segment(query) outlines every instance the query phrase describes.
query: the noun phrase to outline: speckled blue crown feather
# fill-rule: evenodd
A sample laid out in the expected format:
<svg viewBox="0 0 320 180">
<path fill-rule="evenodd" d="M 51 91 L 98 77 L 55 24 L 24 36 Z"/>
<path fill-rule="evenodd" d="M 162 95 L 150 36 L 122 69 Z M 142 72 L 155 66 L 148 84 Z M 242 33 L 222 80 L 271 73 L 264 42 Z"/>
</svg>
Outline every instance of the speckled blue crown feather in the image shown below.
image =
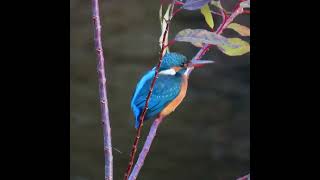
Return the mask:
<svg viewBox="0 0 320 180">
<path fill-rule="evenodd" d="M 187 62 L 187 58 L 183 55 L 178 53 L 173 53 L 174 52 L 170 53 L 166 53 L 163 57 L 163 61 L 161 65 L 160 70 L 168 69 L 174 66 L 180 66 Z"/>
</svg>

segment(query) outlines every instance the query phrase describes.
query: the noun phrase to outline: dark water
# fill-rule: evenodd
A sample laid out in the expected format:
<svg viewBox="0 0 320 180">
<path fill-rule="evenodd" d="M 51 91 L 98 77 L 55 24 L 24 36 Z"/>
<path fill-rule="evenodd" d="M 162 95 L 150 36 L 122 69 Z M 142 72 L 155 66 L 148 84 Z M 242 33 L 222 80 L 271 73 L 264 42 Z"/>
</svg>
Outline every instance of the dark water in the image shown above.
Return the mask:
<svg viewBox="0 0 320 180">
<path fill-rule="evenodd" d="M 215 64 L 194 71 L 191 76 L 187 96 L 183 103 L 161 124 L 156 138 L 139 176 L 140 180 L 158 180 L 162 179 L 177 180 L 183 179 L 216 180 L 233 180 L 237 177 L 248 173 L 250 169 L 250 113 L 250 54 L 239 57 L 228 57 L 214 48 L 203 59 L 216 60 Z M 158 39 L 160 34 L 158 13 L 159 7 L 159 1 L 143 0 L 105 0 L 100 2 L 103 30 L 103 43 L 105 51 L 112 132 L 112 145 L 123 153 L 113 151 L 114 159 L 114 180 L 121 179 L 128 162 L 129 154 L 135 133 L 133 117 L 130 107 L 130 98 L 136 83 L 141 74 L 156 64 L 158 60 Z M 93 46 L 93 34 L 91 20 L 91 2 L 83 0 L 70 0 L 71 12 L 71 44 L 70 51 L 71 77 L 70 81 L 71 87 L 71 115 L 70 119 L 71 131 L 71 147 L 70 156 L 71 180 L 101 180 L 104 176 L 102 129 L 100 122 L 96 65 L 96 58 Z M 171 28 L 170 37 L 184 28 L 204 28 L 206 25 L 199 11 L 189 12 L 184 11 L 176 17 Z M 186 43 L 176 43 L 170 50 L 182 53 L 191 59 L 198 49 Z M 249 15 L 243 15 L 235 20 L 242 24 L 249 26 Z M 152 122 L 148 122 L 144 125 L 142 142 L 144 140 Z M 229 37 L 234 37 L 239 35 L 227 29 L 224 34 Z M 224 4 L 230 10 L 234 0 Z M 215 15 L 215 24 L 219 24 L 220 18 Z"/>
</svg>

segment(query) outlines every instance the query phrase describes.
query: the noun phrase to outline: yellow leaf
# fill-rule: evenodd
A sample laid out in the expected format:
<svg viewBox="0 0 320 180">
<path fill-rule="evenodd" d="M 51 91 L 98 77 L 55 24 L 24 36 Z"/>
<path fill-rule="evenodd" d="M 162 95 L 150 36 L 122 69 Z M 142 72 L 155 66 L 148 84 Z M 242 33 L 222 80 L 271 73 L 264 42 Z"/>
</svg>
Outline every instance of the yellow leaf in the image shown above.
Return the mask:
<svg viewBox="0 0 320 180">
<path fill-rule="evenodd" d="M 220 0 L 217 1 L 213 0 L 211 2 L 211 4 L 217 7 L 218 8 L 223 10 L 223 8 L 221 4 Z"/>
<path fill-rule="evenodd" d="M 239 47 L 234 48 L 230 47 L 232 46 L 224 45 L 218 45 L 218 48 L 224 53 L 230 56 L 239 56 L 244 54 L 250 52 L 250 44 L 248 42 L 241 40 L 243 39 L 237 38 L 228 38 L 228 42 Z"/>
<path fill-rule="evenodd" d="M 201 8 L 201 12 L 203 15 L 207 23 L 212 30 L 214 26 L 214 23 L 212 15 L 209 7 L 207 3 L 206 5 L 205 5 Z"/>
<path fill-rule="evenodd" d="M 227 28 L 228 28 L 232 29 L 240 34 L 240 35 L 245 36 L 250 36 L 250 29 L 247 27 L 236 23 L 233 23 L 229 24 Z"/>
</svg>

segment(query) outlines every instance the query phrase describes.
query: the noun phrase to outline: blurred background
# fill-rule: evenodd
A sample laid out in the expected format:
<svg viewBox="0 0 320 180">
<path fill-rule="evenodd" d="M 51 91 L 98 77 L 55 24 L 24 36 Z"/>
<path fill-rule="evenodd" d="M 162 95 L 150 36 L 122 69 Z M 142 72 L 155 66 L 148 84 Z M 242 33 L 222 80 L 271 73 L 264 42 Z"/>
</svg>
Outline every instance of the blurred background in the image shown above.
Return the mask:
<svg viewBox="0 0 320 180">
<path fill-rule="evenodd" d="M 202 59 L 216 60 L 216 63 L 194 71 L 191 75 L 187 97 L 179 107 L 160 126 L 152 147 L 138 178 L 140 180 L 161 180 L 165 179 L 174 180 L 186 179 L 213 180 L 233 180 L 248 173 L 250 168 L 250 54 L 236 57 L 226 56 L 216 48 L 212 48 Z M 134 118 L 130 108 L 130 99 L 136 84 L 142 73 L 156 65 L 158 61 L 160 28 L 159 17 L 159 0 L 100 0 L 103 43 L 105 53 L 110 114 L 112 130 L 112 146 L 122 152 L 113 151 L 114 161 L 114 180 L 122 179 L 127 165 L 131 148 L 135 134 Z M 70 60 L 70 83 L 71 89 L 70 110 L 70 142 L 70 162 L 70 180 L 102 180 L 104 175 L 103 139 L 98 98 L 98 85 L 96 67 L 96 57 L 93 41 L 93 30 L 91 18 L 91 1 L 85 0 L 70 0 L 71 55 Z M 208 28 L 199 10 L 197 11 L 181 11 L 175 18 L 170 29 L 169 40 L 179 31 L 186 28 Z M 185 54 L 190 60 L 199 49 L 187 43 L 177 42 L 169 50 Z M 140 150 L 152 123 L 148 120 L 143 127 L 143 137 L 138 145 Z M 250 15 L 241 15 L 234 21 L 250 27 Z M 231 0 L 221 0 L 226 10 L 231 10 L 237 1 Z M 239 35 L 231 30 L 225 30 L 224 35 L 228 37 L 239 37 Z M 214 16 L 215 26 L 219 26 L 220 17 Z M 248 41 L 250 38 L 242 38 Z"/>
</svg>

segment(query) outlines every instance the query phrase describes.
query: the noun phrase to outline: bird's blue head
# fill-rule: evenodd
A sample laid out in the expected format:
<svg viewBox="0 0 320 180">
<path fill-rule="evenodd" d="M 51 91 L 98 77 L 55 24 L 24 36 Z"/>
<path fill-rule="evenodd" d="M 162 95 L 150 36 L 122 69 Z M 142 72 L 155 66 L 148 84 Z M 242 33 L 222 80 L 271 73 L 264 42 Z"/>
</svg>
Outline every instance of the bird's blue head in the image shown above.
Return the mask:
<svg viewBox="0 0 320 180">
<path fill-rule="evenodd" d="M 173 75 L 174 75 L 177 73 L 182 75 L 183 74 L 187 71 L 188 68 L 200 67 L 206 64 L 213 63 L 213 61 L 199 60 L 194 60 L 188 61 L 186 57 L 187 56 L 185 56 L 181 54 L 172 52 L 173 53 L 167 53 L 163 56 L 163 60 L 161 65 L 160 68 L 160 74 Z"/>
<path fill-rule="evenodd" d="M 182 67 L 186 65 L 187 64 L 187 60 L 186 56 L 185 56 L 181 54 L 172 52 L 173 53 L 167 53 L 163 56 L 163 60 L 161 65 L 160 67 L 160 71 L 172 68 L 173 67 Z"/>
</svg>

